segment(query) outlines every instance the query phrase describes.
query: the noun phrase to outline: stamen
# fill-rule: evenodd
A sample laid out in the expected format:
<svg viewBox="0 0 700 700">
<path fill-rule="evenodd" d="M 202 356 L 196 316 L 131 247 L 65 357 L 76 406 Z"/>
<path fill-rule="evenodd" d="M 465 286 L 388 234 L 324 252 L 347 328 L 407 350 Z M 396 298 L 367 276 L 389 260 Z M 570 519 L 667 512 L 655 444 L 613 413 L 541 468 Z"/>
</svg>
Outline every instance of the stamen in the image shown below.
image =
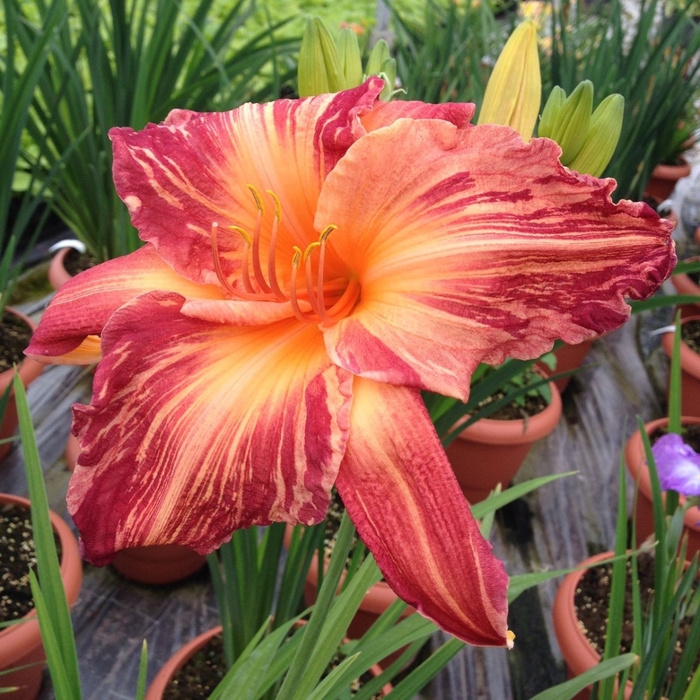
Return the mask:
<svg viewBox="0 0 700 700">
<path fill-rule="evenodd" d="M 257 207 L 261 214 L 264 214 L 264 205 L 261 197 L 259 193 L 255 187 L 250 184 L 246 185 L 251 192 L 254 198 Z"/>
<path fill-rule="evenodd" d="M 275 216 L 272 227 L 268 253 L 268 277 L 270 286 L 275 295 L 278 300 L 282 301 L 288 299 L 282 291 L 279 285 L 276 274 L 275 254 L 276 250 L 276 242 L 279 225 L 281 222 L 281 204 L 279 199 L 275 193 L 268 189 L 267 192 L 273 199 L 275 203 Z"/>
<path fill-rule="evenodd" d="M 347 316 L 359 298 L 360 288 L 359 282 L 355 279 L 351 278 L 346 289 L 340 298 L 326 313 L 326 323 L 339 320 Z"/>
<path fill-rule="evenodd" d="M 260 261 L 260 236 L 262 221 L 263 209 L 259 207 L 256 219 L 255 229 L 252 242 L 253 266 L 254 275 L 257 283 L 260 289 L 263 293 L 268 293 L 272 291 L 271 287 L 267 283 L 263 276 Z M 257 193 L 253 193 L 255 198 L 258 203 Z"/>
<path fill-rule="evenodd" d="M 325 324 L 331 321 L 326 312 L 323 285 L 324 277 L 325 255 L 325 244 L 330 234 L 337 229 L 336 225 L 331 224 L 325 228 L 321 233 L 319 240 L 320 249 L 318 270 L 317 275 L 317 287 L 316 289 L 318 313 Z"/>
<path fill-rule="evenodd" d="M 281 211 L 281 203 L 278 197 L 274 191 L 270 190 L 265 190 L 271 197 L 274 201 L 275 205 L 275 215 L 277 219 L 281 222 L 282 218 Z"/>
<path fill-rule="evenodd" d="M 305 273 L 306 290 L 308 300 L 311 305 L 313 310 L 319 317 L 323 317 L 323 299 L 321 295 L 321 301 L 319 304 L 319 299 L 313 283 L 313 276 L 311 264 L 311 256 L 314 250 L 321 246 L 320 242 L 316 241 L 309 244 L 304 253 Z"/>
<path fill-rule="evenodd" d="M 299 265 L 303 255 L 301 249 L 294 245 L 294 254 L 292 262 L 292 268 L 290 294 L 290 304 L 294 314 L 297 319 L 304 322 L 314 322 L 319 319 L 315 314 L 307 315 L 302 312 L 298 304 L 296 293 L 296 284 Z"/>
<path fill-rule="evenodd" d="M 213 256 L 214 268 L 220 283 L 225 289 L 236 296 L 239 296 L 238 292 L 230 284 L 224 276 L 221 266 L 217 240 L 218 228 L 218 222 L 213 222 L 211 226 L 211 241 Z"/>
<path fill-rule="evenodd" d="M 251 238 L 249 233 L 241 227 L 237 226 L 230 226 L 229 229 L 238 232 L 243 238 L 245 243 L 241 265 L 241 272 L 244 289 L 250 294 L 255 294 L 249 275 L 249 260 L 251 244 Z"/>
</svg>

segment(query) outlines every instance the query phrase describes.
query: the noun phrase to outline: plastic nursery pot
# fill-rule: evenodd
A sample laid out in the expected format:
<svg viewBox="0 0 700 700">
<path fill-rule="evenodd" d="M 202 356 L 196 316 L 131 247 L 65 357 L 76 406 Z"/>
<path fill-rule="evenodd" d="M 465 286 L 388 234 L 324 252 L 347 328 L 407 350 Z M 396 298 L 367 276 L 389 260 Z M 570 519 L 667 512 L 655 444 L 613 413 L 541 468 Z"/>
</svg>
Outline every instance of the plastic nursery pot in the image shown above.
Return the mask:
<svg viewBox="0 0 700 700">
<path fill-rule="evenodd" d="M 6 408 L 4 416 L 0 425 L 0 439 L 11 438 L 15 433 L 18 425 L 17 408 L 12 394 Z M 18 367 L 19 375 L 25 388 L 41 374 L 45 365 L 31 358 L 24 358 Z M 13 381 L 14 370 L 10 369 L 0 373 L 0 397 Z M 34 331 L 37 325 L 28 317 L 14 309 L 9 308 L 5 309 L 21 319 Z M 0 460 L 7 456 L 12 447 L 12 443 L 0 444 Z"/>
<path fill-rule="evenodd" d="M 222 627 L 218 626 L 203 633 L 184 646 L 166 662 L 150 685 L 144 700 L 162 700 L 165 691 L 175 674 L 201 649 L 214 637 L 222 632 Z M 383 669 L 376 665 L 370 668 L 369 672 L 376 677 L 380 675 Z M 392 689 L 391 684 L 386 684 L 382 689 L 382 695 L 388 694 Z"/>
<path fill-rule="evenodd" d="M 174 583 L 185 579 L 201 569 L 206 563 L 206 557 L 185 546 L 172 544 L 174 545 L 158 545 L 129 548 L 120 551 L 111 564 L 123 576 L 139 583 L 158 585 Z M 74 471 L 80 452 L 80 448 L 77 438 L 70 433 L 67 443 L 65 456 L 69 471 Z"/>
<path fill-rule="evenodd" d="M 628 441 L 625 450 L 626 466 L 634 482 L 639 484 L 635 512 L 637 541 L 638 545 L 654 533 L 651 481 L 640 432 L 636 431 Z M 692 506 L 684 515 L 684 534 L 688 534 L 687 559 L 691 559 L 700 548 L 700 509 Z M 668 425 L 668 418 L 663 418 L 645 424 L 645 432 L 650 435 L 658 428 Z M 683 425 L 700 424 L 700 418 L 683 416 L 681 420 Z"/>
<path fill-rule="evenodd" d="M 473 504 L 484 500 L 499 482 L 505 489 L 521 466 L 534 442 L 553 432 L 562 414 L 561 396 L 555 384 L 549 382 L 552 398 L 549 405 L 540 413 L 527 419 L 507 420 L 481 419 L 466 428 L 446 447 L 446 454 L 462 490 L 468 501 Z"/>
<path fill-rule="evenodd" d="M 580 581 L 586 569 L 580 569 L 567 575 L 558 590 L 553 604 L 553 621 L 555 634 L 567 668 L 569 678 L 575 677 L 596 666 L 601 660 L 600 656 L 588 641 L 579 624 L 574 604 L 574 597 Z M 582 562 L 580 566 L 588 568 L 600 561 L 614 556 L 614 552 L 606 552 L 594 556 Z M 590 688 L 582 691 L 575 696 L 573 700 L 588 700 L 590 693 Z M 628 681 L 625 690 L 624 697 L 629 698 L 633 688 L 632 683 Z"/>
<path fill-rule="evenodd" d="M 67 282 L 72 279 L 72 275 L 65 269 L 65 259 L 67 255 L 72 248 L 66 247 L 58 250 L 52 258 L 50 262 L 48 273 L 48 279 L 53 289 L 58 290 Z"/>
<path fill-rule="evenodd" d="M 685 159 L 681 159 L 680 165 L 673 165 L 659 164 L 653 168 L 652 174 L 644 190 L 645 194 L 657 198 L 662 201 L 668 198 L 672 193 L 679 179 L 690 176 L 691 168 L 689 164 Z"/>
<path fill-rule="evenodd" d="M 700 354 L 696 353 L 687 343 L 681 342 L 680 352 L 681 372 L 681 414 L 689 416 L 700 416 Z M 673 331 L 663 334 L 662 345 L 667 356 L 671 359 L 673 347 Z M 691 321 L 700 321 L 700 315 L 682 317 L 681 326 Z"/>
<path fill-rule="evenodd" d="M 36 612 L 32 611 L 25 616 L 26 621 L 0 630 L 0 672 L 13 668 L 29 666 L 0 677 L 0 688 L 19 687 L 16 691 L 0 695 L 5 700 L 32 700 L 37 697 L 40 689 L 45 658 Z M 62 551 L 60 569 L 68 603 L 72 607 L 78 596 L 82 581 L 82 564 L 76 539 L 67 525 L 60 516 L 51 511 L 50 516 L 52 527 L 59 537 Z M 29 508 L 31 503 L 27 499 L 12 495 L 0 494 L 0 504 L 16 504 Z"/>
</svg>

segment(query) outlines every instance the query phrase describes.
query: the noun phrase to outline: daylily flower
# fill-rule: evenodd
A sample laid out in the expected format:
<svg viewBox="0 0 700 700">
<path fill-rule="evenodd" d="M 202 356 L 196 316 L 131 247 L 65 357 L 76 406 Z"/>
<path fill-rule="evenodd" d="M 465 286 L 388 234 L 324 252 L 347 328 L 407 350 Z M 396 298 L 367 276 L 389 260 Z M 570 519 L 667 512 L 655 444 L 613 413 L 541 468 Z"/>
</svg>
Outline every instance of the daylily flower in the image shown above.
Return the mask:
<svg viewBox="0 0 700 700">
<path fill-rule="evenodd" d="M 657 469 L 660 483 L 663 490 L 671 489 L 685 496 L 700 496 L 700 455 L 691 446 L 686 444 L 680 435 L 670 433 L 660 437 L 652 447 L 652 451 Z"/>
<path fill-rule="evenodd" d="M 473 519 L 420 397 L 423 389 L 466 400 L 472 371 L 481 363 L 540 356 L 558 337 L 572 344 L 621 325 L 630 313 L 622 297 L 646 298 L 668 277 L 675 261 L 669 225 L 643 204 L 610 201 L 613 184 L 570 171 L 559 164 L 559 146 L 544 138 L 525 144 L 515 130 L 498 125 L 470 126 L 474 105 L 377 101 L 384 81 L 374 78 L 352 90 L 305 99 L 246 105 L 230 112 L 211 114 L 173 111 L 163 125 L 113 130 L 115 184 L 146 244 L 135 253 L 91 269 L 64 286 L 45 313 L 28 353 L 55 362 L 92 360 L 97 335 L 102 351 L 90 406 L 75 406 L 73 429 L 83 449 L 68 492 L 69 509 L 81 533 L 85 556 L 103 565 L 124 547 L 177 542 L 207 553 L 229 538 L 234 529 L 278 521 L 311 524 L 324 518 L 334 483 L 360 534 L 395 592 L 454 635 L 476 644 L 506 645 L 506 575 Z"/>
</svg>

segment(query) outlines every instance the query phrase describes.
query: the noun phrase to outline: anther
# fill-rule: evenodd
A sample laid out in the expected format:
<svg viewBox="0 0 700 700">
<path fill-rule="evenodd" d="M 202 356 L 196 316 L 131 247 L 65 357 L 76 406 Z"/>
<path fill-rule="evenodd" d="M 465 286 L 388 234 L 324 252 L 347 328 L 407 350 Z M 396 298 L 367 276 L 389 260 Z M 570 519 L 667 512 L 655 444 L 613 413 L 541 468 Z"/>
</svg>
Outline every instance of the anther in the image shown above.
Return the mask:
<svg viewBox="0 0 700 700">
<path fill-rule="evenodd" d="M 264 214 L 264 207 L 262 199 L 259 193 L 255 187 L 251 183 L 246 185 L 252 194 L 255 201 L 257 207 L 260 213 Z"/>
<path fill-rule="evenodd" d="M 319 237 L 320 243 L 325 243 L 331 233 L 337 229 L 336 225 L 331 224 L 324 228 Z"/>
<path fill-rule="evenodd" d="M 227 228 L 240 234 L 243 238 L 245 242 L 248 246 L 252 246 L 252 239 L 249 233 L 243 228 L 239 226 L 232 225 Z"/>
<path fill-rule="evenodd" d="M 277 219 L 281 222 L 282 218 L 281 211 L 281 203 L 278 197 L 274 191 L 270 190 L 266 190 L 267 194 L 273 199 L 275 207 L 275 215 Z"/>
</svg>

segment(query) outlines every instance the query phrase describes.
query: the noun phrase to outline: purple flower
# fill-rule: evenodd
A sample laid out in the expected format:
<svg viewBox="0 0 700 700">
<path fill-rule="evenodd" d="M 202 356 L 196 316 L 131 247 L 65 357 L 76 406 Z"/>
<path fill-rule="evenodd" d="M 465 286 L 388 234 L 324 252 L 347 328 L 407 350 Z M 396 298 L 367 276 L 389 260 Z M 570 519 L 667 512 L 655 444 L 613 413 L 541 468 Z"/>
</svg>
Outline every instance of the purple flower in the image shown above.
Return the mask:
<svg viewBox="0 0 700 700">
<path fill-rule="evenodd" d="M 686 496 L 700 496 L 700 455 L 684 442 L 681 436 L 676 434 L 668 434 L 663 436 L 653 445 L 652 449 L 662 489 L 666 490 L 672 489 Z"/>
</svg>

